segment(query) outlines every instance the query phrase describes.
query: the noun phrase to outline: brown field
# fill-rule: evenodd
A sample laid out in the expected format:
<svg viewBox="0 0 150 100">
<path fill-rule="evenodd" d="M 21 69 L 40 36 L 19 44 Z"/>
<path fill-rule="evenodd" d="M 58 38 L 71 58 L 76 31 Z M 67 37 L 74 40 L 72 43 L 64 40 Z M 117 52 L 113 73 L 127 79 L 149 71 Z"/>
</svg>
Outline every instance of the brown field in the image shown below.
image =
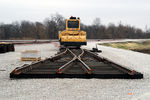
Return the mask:
<svg viewBox="0 0 150 100">
<path fill-rule="evenodd" d="M 131 50 L 139 52 L 146 53 L 150 54 L 150 40 L 146 40 L 148 41 L 138 42 L 124 42 L 110 43 L 104 43 L 99 45 L 111 46 L 111 47 L 124 49 Z"/>
</svg>

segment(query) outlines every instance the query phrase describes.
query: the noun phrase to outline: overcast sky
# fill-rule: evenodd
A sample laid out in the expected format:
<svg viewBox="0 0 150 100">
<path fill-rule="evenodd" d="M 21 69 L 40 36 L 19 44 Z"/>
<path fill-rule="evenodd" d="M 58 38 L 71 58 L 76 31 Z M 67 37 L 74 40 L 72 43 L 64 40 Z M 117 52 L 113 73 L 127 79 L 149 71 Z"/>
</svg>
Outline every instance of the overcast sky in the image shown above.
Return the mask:
<svg viewBox="0 0 150 100">
<path fill-rule="evenodd" d="M 66 18 L 70 17 L 71 15 L 74 16 L 79 16 L 82 22 L 83 23 L 88 25 L 92 24 L 94 18 L 98 18 L 97 17 L 101 19 L 101 23 L 107 25 L 110 23 L 114 23 L 117 25 L 120 21 L 124 24 L 129 24 L 132 26 L 138 27 L 144 29 L 145 29 L 146 24 L 150 29 L 150 0 L 0 0 L 0 22 L 7 23 L 11 23 L 15 21 L 27 20 L 32 21 L 38 21 L 43 22 L 44 19 L 52 14 L 58 13 L 62 15 Z"/>
</svg>

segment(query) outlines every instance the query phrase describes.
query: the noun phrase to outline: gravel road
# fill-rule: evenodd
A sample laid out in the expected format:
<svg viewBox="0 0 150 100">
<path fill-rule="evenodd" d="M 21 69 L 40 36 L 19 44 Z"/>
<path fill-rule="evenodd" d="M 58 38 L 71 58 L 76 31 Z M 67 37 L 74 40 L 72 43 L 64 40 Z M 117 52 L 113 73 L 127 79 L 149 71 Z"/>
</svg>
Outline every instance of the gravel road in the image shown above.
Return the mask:
<svg viewBox="0 0 150 100">
<path fill-rule="evenodd" d="M 133 79 L 135 80 L 127 79 L 11 79 L 9 78 L 9 74 L 13 69 L 22 65 L 25 63 L 32 63 L 30 62 L 21 62 L 20 59 L 20 52 L 24 50 L 39 50 L 41 53 L 42 59 L 45 59 L 46 57 L 53 56 L 58 50 L 58 43 L 53 43 L 49 44 L 19 45 L 15 46 L 16 50 L 15 52 L 11 52 L 3 54 L 0 54 L 0 100 L 55 100 L 108 100 L 149 100 L 150 94 L 150 78 L 149 80 L 150 74 L 150 55 L 131 51 L 119 49 L 108 47 L 102 46 L 98 46 L 103 52 L 99 54 L 99 55 L 110 59 L 129 68 L 136 70 L 143 73 L 144 75 L 144 79 Z M 89 42 L 87 46 L 83 47 L 84 48 L 90 49 L 95 46 L 95 42 Z"/>
</svg>

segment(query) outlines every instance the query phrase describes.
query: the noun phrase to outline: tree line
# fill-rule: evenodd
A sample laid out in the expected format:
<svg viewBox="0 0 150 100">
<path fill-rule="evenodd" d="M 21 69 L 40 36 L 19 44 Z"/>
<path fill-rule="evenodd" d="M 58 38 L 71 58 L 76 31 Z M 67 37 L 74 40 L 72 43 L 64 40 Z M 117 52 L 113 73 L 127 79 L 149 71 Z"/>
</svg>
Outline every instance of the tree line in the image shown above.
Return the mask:
<svg viewBox="0 0 150 100">
<path fill-rule="evenodd" d="M 28 21 L 14 22 L 11 24 L 0 24 L 0 39 L 57 39 L 59 31 L 65 30 L 65 19 L 62 15 L 58 14 L 55 14 L 50 17 L 51 18 L 47 18 L 42 22 L 32 22 Z M 150 38 L 150 30 L 143 31 L 142 29 L 136 28 L 129 25 L 124 25 L 120 23 L 120 24 L 116 26 L 115 24 L 111 23 L 107 26 L 104 25 L 100 23 L 100 19 L 98 18 L 94 19 L 94 20 L 92 25 L 86 25 L 82 23 L 81 24 L 81 30 L 83 30 L 87 32 L 87 38 L 92 39 L 119 39 L 128 38 L 133 39 Z"/>
</svg>

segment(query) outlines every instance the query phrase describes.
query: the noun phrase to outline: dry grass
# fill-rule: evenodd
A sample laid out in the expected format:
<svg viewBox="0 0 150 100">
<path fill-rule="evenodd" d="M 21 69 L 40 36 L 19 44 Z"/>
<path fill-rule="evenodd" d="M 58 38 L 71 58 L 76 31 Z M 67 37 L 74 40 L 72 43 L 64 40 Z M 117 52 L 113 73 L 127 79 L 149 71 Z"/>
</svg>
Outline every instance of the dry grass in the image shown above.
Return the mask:
<svg viewBox="0 0 150 100">
<path fill-rule="evenodd" d="M 115 48 L 119 48 L 131 50 L 138 50 L 149 49 L 150 51 L 150 40 L 142 42 L 124 42 L 110 43 L 105 43 L 100 45 L 110 46 Z"/>
</svg>

